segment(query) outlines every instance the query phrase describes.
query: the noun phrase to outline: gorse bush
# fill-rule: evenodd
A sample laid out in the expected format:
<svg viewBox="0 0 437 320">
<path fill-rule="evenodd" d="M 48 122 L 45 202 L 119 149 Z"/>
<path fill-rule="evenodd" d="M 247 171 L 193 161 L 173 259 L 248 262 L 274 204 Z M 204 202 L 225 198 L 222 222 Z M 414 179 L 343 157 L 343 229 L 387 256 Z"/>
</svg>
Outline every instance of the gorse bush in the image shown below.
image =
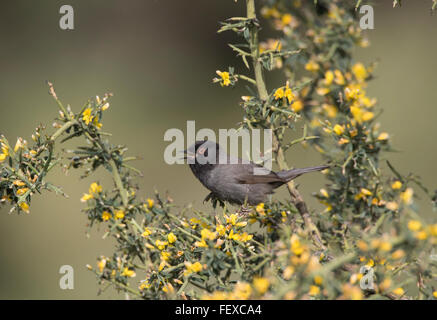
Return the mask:
<svg viewBox="0 0 437 320">
<path fill-rule="evenodd" d="M 53 134 L 47 135 L 41 125 L 32 136 L 32 144 L 19 137 L 13 149 L 5 136 L 1 137 L 1 169 L 0 194 L 4 203 L 9 203 L 16 212 L 29 212 L 33 195 L 47 189 L 62 194 L 62 190 L 45 180 L 48 172 L 58 164 L 66 169 L 84 169 L 84 176 L 90 176 L 98 167 L 104 167 L 113 176 L 114 188 L 94 182 L 80 200 L 87 206 L 83 209 L 91 225 L 104 225 L 105 236 L 117 240 L 113 254 L 99 257 L 96 265 L 88 266 L 101 284 L 110 284 L 120 291 L 144 299 L 238 299 L 260 298 L 271 299 L 371 299 L 378 298 L 405 299 L 409 298 L 436 299 L 437 253 L 433 255 L 432 248 L 437 242 L 437 224 L 426 223 L 418 214 L 413 186 L 419 186 L 435 205 L 436 200 L 413 174 L 401 174 L 384 158 L 391 149 L 390 136 L 377 121 L 379 110 L 376 100 L 366 94 L 367 83 L 372 79 L 374 66 L 366 66 L 353 58 L 354 48 L 369 46 L 358 25 L 357 3 L 349 1 L 260 1 L 261 8 L 255 8 L 255 0 L 246 0 L 247 15 L 222 21 L 219 32 L 231 31 L 240 36 L 241 43 L 229 45 L 243 61 L 248 74 L 237 73 L 234 68 L 218 71 L 214 81 L 225 87 L 239 85 L 241 81 L 249 83 L 249 94 L 242 98 L 243 117 L 240 127 L 273 129 L 273 152 L 275 163 L 280 170 L 289 169 L 285 153 L 299 143 L 316 149 L 331 167 L 323 172 L 328 182 L 315 196 L 326 208 L 312 214 L 293 182 L 287 183 L 290 200 L 258 204 L 246 215 L 240 215 L 227 206 L 208 212 L 200 212 L 188 206 L 184 210 L 175 206 L 170 197 L 158 194 L 146 199 L 140 199 L 132 177 L 139 172 L 127 163 L 136 159 L 126 155 L 127 147 L 112 145 L 107 140 L 108 134 L 102 131 L 102 118 L 109 106 L 110 94 L 90 100 L 77 113 L 63 106 L 49 82 L 50 92 L 60 109 Z M 55 143 L 64 143 L 72 139 L 84 139 L 87 143 L 70 152 L 67 163 L 55 151 Z M 284 83 L 280 88 L 269 88 L 263 74 L 274 69 L 284 70 Z M 278 38 L 259 40 L 260 16 L 277 31 Z M 300 132 L 303 128 L 302 138 L 290 141 L 288 132 Z"/>
</svg>

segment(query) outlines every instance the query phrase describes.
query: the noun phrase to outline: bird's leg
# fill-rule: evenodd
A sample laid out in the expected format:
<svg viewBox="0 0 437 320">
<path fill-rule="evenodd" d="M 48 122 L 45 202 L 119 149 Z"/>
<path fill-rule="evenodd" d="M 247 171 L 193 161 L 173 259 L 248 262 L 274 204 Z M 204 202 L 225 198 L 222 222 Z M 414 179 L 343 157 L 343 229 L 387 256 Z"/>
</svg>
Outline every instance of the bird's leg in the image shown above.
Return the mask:
<svg viewBox="0 0 437 320">
<path fill-rule="evenodd" d="M 218 203 L 220 207 L 224 207 L 224 202 L 219 199 L 213 192 L 210 192 L 205 198 L 203 202 L 204 203 L 210 201 L 211 201 L 214 209 L 216 208 L 216 207 Z"/>
<path fill-rule="evenodd" d="M 213 193 L 212 192 L 208 194 L 203 201 L 203 203 L 207 202 L 214 199 L 215 198 Z"/>
<path fill-rule="evenodd" d="M 251 211 L 251 208 L 249 206 L 245 205 L 241 205 L 241 206 L 237 212 L 239 216 L 245 218 L 243 217 L 247 217 Z"/>
</svg>

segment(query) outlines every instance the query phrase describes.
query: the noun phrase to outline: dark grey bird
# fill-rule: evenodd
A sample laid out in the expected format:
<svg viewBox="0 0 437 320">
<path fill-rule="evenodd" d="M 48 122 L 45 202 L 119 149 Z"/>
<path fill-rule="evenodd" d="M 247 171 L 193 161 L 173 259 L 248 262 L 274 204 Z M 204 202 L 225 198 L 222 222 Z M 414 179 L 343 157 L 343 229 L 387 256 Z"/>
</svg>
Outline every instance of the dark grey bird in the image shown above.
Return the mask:
<svg viewBox="0 0 437 320">
<path fill-rule="evenodd" d="M 211 192 L 204 200 L 215 199 L 241 205 L 245 204 L 256 205 L 267 200 L 268 196 L 272 194 L 275 189 L 283 185 L 305 173 L 324 170 L 330 167 L 325 165 L 274 172 L 252 162 L 244 163 L 241 159 L 228 155 L 216 142 L 208 141 L 196 141 L 194 145 L 184 151 L 185 155 L 185 159 L 191 159 L 190 167 L 193 173 L 204 186 Z M 260 175 L 256 170 L 265 171 Z M 211 150 L 213 154 L 207 155 Z"/>
</svg>

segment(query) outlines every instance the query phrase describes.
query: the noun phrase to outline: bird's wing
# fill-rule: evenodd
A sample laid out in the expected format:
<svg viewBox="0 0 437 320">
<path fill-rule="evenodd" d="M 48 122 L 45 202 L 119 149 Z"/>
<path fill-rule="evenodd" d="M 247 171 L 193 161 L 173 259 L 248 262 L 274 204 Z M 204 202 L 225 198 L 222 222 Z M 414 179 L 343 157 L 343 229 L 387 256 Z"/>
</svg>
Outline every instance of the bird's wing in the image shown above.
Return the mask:
<svg viewBox="0 0 437 320">
<path fill-rule="evenodd" d="M 235 177 L 238 183 L 243 184 L 262 184 L 278 182 L 284 182 L 282 178 L 279 177 L 276 173 L 269 170 L 261 166 L 252 164 L 242 164 L 238 165 L 241 169 L 237 171 L 238 173 Z"/>
</svg>

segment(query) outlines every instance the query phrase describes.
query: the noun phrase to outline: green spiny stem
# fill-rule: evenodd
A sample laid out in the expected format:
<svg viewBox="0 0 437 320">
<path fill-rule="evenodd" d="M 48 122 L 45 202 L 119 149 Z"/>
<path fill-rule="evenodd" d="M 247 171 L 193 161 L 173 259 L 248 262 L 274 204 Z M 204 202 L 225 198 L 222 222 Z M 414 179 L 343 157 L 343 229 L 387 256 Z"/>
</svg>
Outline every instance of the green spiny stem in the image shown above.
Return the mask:
<svg viewBox="0 0 437 320">
<path fill-rule="evenodd" d="M 76 124 L 77 124 L 77 121 L 75 120 L 71 120 L 67 122 L 53 134 L 50 138 L 51 141 L 54 141 L 61 135 L 71 127 Z"/>
<path fill-rule="evenodd" d="M 252 26 L 250 33 L 250 47 L 254 70 L 257 89 L 260 98 L 266 106 L 269 97 L 262 71 L 262 65 L 259 58 L 259 49 L 258 30 L 256 26 Z M 300 194 L 295 187 L 293 181 L 290 181 L 287 186 L 293 202 L 303 219 L 306 227 L 310 230 L 312 238 L 317 246 L 321 249 L 325 250 L 326 248 L 323 243 L 320 233 L 316 225 L 312 221 L 305 202 Z M 284 151 L 281 145 L 280 141 L 275 134 L 273 137 L 273 148 L 276 152 L 276 159 L 280 170 L 287 170 L 288 166 L 284 155 Z M 247 16 L 248 19 L 256 19 L 255 0 L 246 0 Z M 271 128 L 274 129 L 272 124 L 270 124 Z"/>
<path fill-rule="evenodd" d="M 111 166 L 113 178 L 116 185 L 119 191 L 120 195 L 122 199 L 123 206 L 126 207 L 128 206 L 128 193 L 125 189 L 122 182 L 119 172 L 119 171 L 115 162 L 112 158 L 109 161 L 110 166 Z"/>
</svg>

